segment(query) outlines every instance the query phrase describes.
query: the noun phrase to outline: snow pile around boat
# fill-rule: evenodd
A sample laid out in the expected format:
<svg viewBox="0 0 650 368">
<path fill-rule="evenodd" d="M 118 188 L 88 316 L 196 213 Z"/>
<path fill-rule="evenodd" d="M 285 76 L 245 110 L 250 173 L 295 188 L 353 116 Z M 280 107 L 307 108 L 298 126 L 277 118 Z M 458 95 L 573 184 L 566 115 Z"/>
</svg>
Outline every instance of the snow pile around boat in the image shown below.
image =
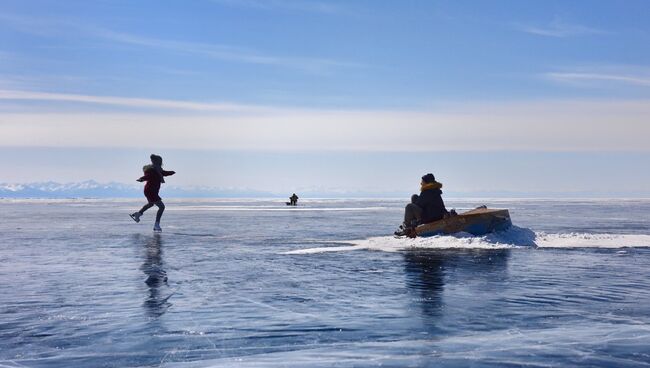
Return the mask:
<svg viewBox="0 0 650 368">
<path fill-rule="evenodd" d="M 504 231 L 492 233 L 479 237 L 466 233 L 418 238 L 398 238 L 389 236 L 375 237 L 364 239 L 337 242 L 338 245 L 294 250 L 284 254 L 307 254 L 361 250 L 392 252 L 412 250 L 441 249 L 483 249 L 534 248 L 615 248 L 650 247 L 650 235 L 614 234 L 596 234 L 578 233 L 552 234 L 541 232 L 535 232 L 529 229 L 513 226 L 509 229 Z"/>
</svg>

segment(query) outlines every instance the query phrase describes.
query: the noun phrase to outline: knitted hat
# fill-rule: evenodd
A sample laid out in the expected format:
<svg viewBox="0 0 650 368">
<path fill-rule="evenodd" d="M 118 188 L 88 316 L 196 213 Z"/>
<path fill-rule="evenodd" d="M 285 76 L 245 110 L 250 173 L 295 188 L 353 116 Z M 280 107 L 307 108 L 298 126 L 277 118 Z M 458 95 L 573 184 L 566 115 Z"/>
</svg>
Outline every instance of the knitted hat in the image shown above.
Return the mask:
<svg viewBox="0 0 650 368">
<path fill-rule="evenodd" d="M 435 178 L 433 174 L 429 173 L 428 173 L 422 177 L 422 181 L 425 183 L 431 183 L 435 182 Z"/>
</svg>

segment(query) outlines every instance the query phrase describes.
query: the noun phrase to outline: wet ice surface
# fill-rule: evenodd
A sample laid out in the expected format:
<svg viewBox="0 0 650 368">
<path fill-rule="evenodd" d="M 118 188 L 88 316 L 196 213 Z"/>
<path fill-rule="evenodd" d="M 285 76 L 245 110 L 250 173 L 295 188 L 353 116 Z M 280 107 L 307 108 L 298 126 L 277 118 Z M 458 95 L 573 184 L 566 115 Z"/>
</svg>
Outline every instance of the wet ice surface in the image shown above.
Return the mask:
<svg viewBox="0 0 650 368">
<path fill-rule="evenodd" d="M 0 367 L 119 367 L 152 366 L 178 367 L 431 366 L 650 366 L 650 201 L 447 201 L 449 206 L 464 209 L 486 203 L 492 207 L 510 208 L 516 229 L 479 239 L 460 235 L 411 241 L 385 236 L 393 232 L 404 210 L 402 202 L 374 200 L 301 201 L 301 207 L 289 208 L 279 201 L 168 201 L 161 234 L 151 233 L 154 212 L 147 213 L 140 224 L 133 223 L 127 214 L 142 205 L 137 201 L 0 201 Z"/>
</svg>

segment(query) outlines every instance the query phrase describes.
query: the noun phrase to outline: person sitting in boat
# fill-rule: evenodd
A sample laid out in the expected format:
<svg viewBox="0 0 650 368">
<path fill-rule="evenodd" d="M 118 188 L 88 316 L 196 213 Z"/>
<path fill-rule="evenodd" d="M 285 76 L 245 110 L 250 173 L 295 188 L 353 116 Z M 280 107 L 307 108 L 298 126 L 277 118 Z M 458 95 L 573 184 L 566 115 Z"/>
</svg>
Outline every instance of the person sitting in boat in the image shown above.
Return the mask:
<svg viewBox="0 0 650 368">
<path fill-rule="evenodd" d="M 445 207 L 442 197 L 442 184 L 436 181 L 433 174 L 429 173 L 422 177 L 421 186 L 421 192 L 419 196 L 415 195 L 411 196 L 411 202 L 405 208 L 404 223 L 401 225 L 399 230 L 395 232 L 395 235 L 406 235 L 412 231 L 417 225 L 437 221 L 442 219 L 449 215 Z"/>
<path fill-rule="evenodd" d="M 297 205 L 297 201 L 299 198 L 294 192 L 290 198 L 289 197 L 290 203 L 290 205 L 295 206 Z"/>
</svg>

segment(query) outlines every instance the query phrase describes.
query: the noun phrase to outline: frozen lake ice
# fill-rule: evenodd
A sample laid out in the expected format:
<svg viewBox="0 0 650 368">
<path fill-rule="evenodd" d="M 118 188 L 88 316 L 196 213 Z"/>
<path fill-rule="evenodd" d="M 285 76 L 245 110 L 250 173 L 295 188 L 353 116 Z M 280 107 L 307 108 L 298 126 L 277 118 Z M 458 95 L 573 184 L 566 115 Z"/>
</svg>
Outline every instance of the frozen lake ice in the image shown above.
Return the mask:
<svg viewBox="0 0 650 368">
<path fill-rule="evenodd" d="M 131 200 L 0 200 L 0 367 L 128 367 L 151 366 L 175 367 L 434 366 L 650 366 L 650 200 L 584 200 L 562 201 L 536 200 L 447 200 L 448 206 L 461 210 L 484 204 L 498 208 L 509 208 L 515 228 L 505 233 L 476 238 L 460 235 L 411 240 L 390 237 L 400 221 L 405 200 L 303 200 L 297 208 L 286 207 L 283 200 L 205 200 L 167 200 L 162 234 L 152 234 L 153 209 L 136 225 L 127 215 L 143 203 Z"/>
</svg>

